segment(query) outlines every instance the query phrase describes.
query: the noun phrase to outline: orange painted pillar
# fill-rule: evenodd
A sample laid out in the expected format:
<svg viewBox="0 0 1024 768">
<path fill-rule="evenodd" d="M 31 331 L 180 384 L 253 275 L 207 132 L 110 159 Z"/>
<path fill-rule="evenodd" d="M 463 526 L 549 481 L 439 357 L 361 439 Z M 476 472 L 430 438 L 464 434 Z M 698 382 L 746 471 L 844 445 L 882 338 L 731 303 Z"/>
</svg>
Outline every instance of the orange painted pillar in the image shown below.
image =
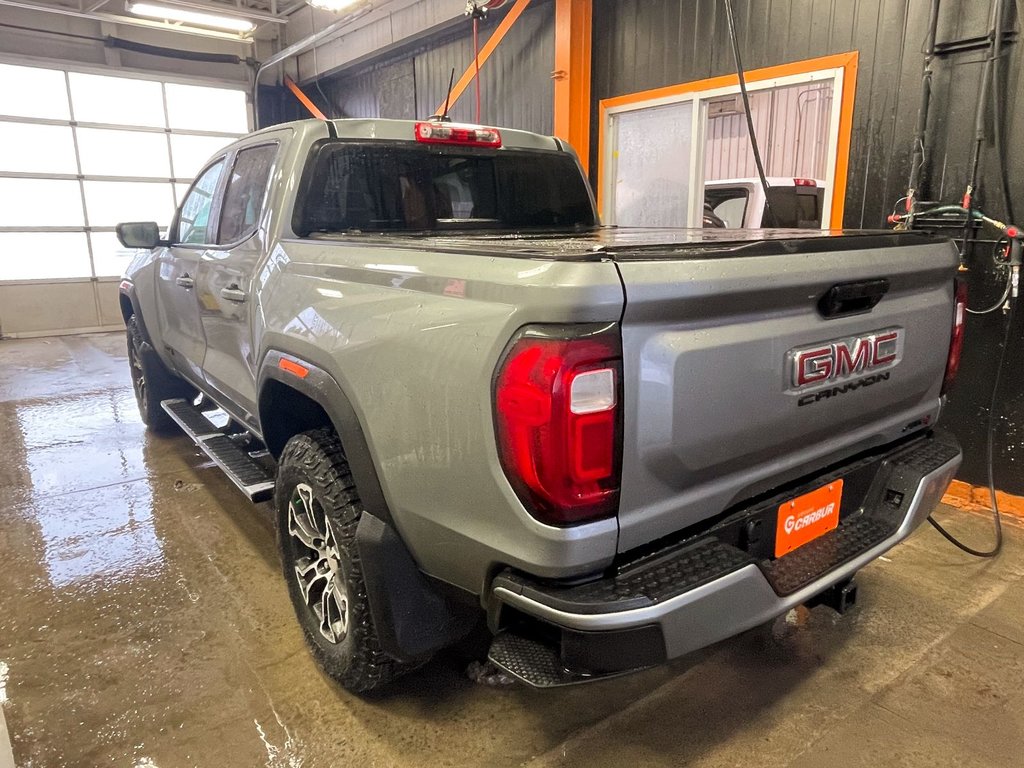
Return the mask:
<svg viewBox="0 0 1024 768">
<path fill-rule="evenodd" d="M 590 145 L 592 0 L 556 0 L 555 15 L 555 71 L 551 74 L 554 81 L 554 134 L 572 145 L 580 157 L 584 170 L 588 170 Z"/>
</svg>

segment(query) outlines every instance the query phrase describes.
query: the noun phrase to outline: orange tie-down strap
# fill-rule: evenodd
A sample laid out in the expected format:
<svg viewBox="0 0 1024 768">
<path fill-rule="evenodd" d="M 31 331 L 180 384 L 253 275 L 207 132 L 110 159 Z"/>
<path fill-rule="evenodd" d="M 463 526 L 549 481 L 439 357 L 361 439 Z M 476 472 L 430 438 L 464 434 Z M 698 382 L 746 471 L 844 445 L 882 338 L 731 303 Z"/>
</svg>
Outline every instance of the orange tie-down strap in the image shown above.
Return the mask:
<svg viewBox="0 0 1024 768">
<path fill-rule="evenodd" d="M 327 118 L 313 102 L 289 76 L 285 74 L 284 79 L 284 83 L 292 92 L 301 103 L 305 106 L 312 116 L 320 120 L 327 120 Z"/>
</svg>

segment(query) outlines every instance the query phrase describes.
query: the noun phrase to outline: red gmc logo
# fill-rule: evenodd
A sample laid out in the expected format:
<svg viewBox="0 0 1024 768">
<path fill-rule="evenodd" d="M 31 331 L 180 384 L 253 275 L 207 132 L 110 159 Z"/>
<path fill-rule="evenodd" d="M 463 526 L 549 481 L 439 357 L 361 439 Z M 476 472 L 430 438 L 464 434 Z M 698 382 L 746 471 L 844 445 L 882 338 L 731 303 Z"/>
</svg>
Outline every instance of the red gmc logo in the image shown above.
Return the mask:
<svg viewBox="0 0 1024 768">
<path fill-rule="evenodd" d="M 825 342 L 810 347 L 791 350 L 787 355 L 790 361 L 791 387 L 797 389 L 855 378 L 859 375 L 891 368 L 898 364 L 903 356 L 904 330 L 900 328 L 888 328 L 864 335 Z"/>
</svg>

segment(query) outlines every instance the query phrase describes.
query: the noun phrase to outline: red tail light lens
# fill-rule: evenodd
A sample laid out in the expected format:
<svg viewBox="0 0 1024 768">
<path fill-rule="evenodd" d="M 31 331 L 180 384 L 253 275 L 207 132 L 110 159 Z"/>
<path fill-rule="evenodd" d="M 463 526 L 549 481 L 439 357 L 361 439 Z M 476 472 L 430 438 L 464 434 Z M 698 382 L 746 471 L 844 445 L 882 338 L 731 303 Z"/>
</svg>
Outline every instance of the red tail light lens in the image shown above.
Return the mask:
<svg viewBox="0 0 1024 768">
<path fill-rule="evenodd" d="M 964 325 L 966 316 L 967 294 L 967 285 L 965 281 L 955 280 L 955 307 L 951 337 L 944 379 L 942 385 L 941 394 L 945 394 L 951 387 L 957 375 L 960 366 L 964 337 Z"/>
<path fill-rule="evenodd" d="M 509 481 L 528 510 L 543 523 L 565 526 L 613 515 L 617 512 L 621 461 L 621 344 L 616 326 L 531 326 L 517 334 L 498 369 L 494 393 L 496 428 L 501 463 Z"/>
<path fill-rule="evenodd" d="M 817 185 L 815 179 L 798 178 L 794 178 L 794 185 L 800 187 L 816 187 Z"/>
</svg>

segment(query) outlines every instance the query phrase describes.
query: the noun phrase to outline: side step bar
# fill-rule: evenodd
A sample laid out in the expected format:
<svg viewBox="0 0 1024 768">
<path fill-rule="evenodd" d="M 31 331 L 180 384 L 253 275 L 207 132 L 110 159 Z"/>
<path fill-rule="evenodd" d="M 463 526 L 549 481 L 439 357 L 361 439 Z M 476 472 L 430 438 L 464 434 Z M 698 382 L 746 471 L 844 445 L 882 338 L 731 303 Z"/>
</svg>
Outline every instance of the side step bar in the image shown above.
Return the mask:
<svg viewBox="0 0 1024 768">
<path fill-rule="evenodd" d="M 168 414 L 210 459 L 215 462 L 234 484 L 253 502 L 265 501 L 272 497 L 275 483 L 273 475 L 232 440 L 224 430 L 215 426 L 200 410 L 184 398 L 161 401 L 161 406 Z"/>
</svg>

